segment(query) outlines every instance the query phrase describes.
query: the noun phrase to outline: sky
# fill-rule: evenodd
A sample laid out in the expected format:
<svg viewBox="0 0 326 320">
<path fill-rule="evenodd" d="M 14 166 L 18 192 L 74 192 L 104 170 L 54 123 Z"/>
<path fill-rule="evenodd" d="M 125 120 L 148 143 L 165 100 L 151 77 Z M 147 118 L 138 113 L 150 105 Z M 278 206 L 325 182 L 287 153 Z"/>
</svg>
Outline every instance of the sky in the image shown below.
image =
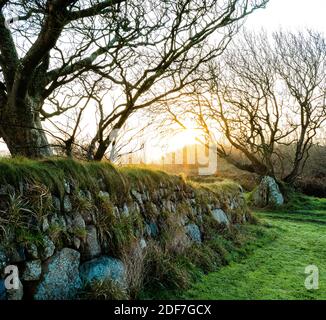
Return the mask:
<svg viewBox="0 0 326 320">
<path fill-rule="evenodd" d="M 299 28 L 303 28 L 307 27 L 321 31 L 326 32 L 326 0 L 270 0 L 265 10 L 260 10 L 249 16 L 245 25 L 247 28 L 254 29 L 263 27 L 271 31 L 281 28 L 294 30 Z"/>
</svg>

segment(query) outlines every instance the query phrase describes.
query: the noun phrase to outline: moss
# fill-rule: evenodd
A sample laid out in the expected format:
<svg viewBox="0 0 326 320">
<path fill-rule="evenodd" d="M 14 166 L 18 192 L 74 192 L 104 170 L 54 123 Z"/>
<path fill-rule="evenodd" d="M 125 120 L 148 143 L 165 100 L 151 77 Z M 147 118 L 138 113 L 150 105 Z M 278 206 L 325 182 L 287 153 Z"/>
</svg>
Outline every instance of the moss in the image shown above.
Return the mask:
<svg viewBox="0 0 326 320">
<path fill-rule="evenodd" d="M 146 185 L 147 188 L 153 189 L 159 187 L 163 182 L 167 186 L 171 187 L 178 183 L 182 182 L 181 178 L 177 176 L 170 175 L 165 172 L 157 170 L 152 170 L 144 168 L 132 166 L 124 167 L 119 169 L 120 172 L 127 176 L 130 180 L 132 184 L 137 185 Z"/>
<path fill-rule="evenodd" d="M 68 159 L 52 158 L 38 161 L 21 158 L 2 158 L 0 161 L 0 183 L 4 184 L 8 183 L 18 188 L 20 183 L 23 181 L 27 182 L 32 181 L 38 184 L 42 184 L 47 186 L 51 192 L 55 193 L 62 197 L 64 193 L 64 183 L 67 179 L 73 182 L 75 188 L 90 190 L 93 194 L 97 194 L 100 189 L 99 180 L 102 180 L 106 189 L 113 195 L 123 194 L 122 190 L 127 186 L 124 178 L 115 167 L 108 163 L 90 163 Z"/>
</svg>

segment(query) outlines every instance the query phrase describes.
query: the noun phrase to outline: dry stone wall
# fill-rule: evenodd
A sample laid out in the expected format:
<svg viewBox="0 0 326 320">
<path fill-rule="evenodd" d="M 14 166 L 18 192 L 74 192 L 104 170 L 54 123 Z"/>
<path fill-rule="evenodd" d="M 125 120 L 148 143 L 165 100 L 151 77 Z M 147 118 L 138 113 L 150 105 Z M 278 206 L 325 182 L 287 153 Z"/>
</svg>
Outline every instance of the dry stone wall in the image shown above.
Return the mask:
<svg viewBox="0 0 326 320">
<path fill-rule="evenodd" d="M 0 240 L 0 299 L 18 300 L 23 299 L 49 300 L 56 299 L 74 299 L 85 286 L 95 280 L 102 281 L 109 279 L 124 287 L 128 287 L 126 259 L 136 251 L 141 254 L 152 241 L 165 248 L 163 250 L 180 251 L 194 243 L 201 244 L 205 239 L 207 222 L 216 226 L 216 232 L 224 228 L 231 228 L 234 224 L 245 223 L 250 216 L 240 187 L 234 187 L 231 191 L 218 193 L 202 187 L 195 187 L 178 177 L 168 183 L 164 177 L 154 183 L 140 182 L 124 177 L 128 183 L 117 187 L 112 191 L 99 181 L 97 190 L 76 187 L 76 181 L 68 177 L 63 180 L 63 194 L 48 189 L 46 185 L 29 181 L 21 181 L 18 185 L 4 184 L 0 185 Z M 13 289 L 7 288 L 9 273 L 5 271 L 9 266 L 17 267 L 19 278 L 18 285 Z"/>
</svg>

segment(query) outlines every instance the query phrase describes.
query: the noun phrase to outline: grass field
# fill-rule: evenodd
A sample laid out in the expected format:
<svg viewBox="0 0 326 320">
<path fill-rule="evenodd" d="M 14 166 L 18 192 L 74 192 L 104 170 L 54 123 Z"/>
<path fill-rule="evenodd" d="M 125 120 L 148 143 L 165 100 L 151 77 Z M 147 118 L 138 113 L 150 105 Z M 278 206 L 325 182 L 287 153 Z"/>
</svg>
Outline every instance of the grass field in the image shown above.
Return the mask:
<svg viewBox="0 0 326 320">
<path fill-rule="evenodd" d="M 189 290 L 182 294 L 179 298 L 188 299 L 238 299 L 242 300 L 249 299 L 326 299 L 326 211 L 322 210 L 314 211 L 301 211 L 294 212 L 256 212 L 265 225 L 269 226 L 266 230 L 266 235 L 256 243 L 256 249 L 240 261 L 234 262 L 218 271 L 206 275 Z M 306 290 L 304 283 L 306 278 L 305 267 L 313 264 L 319 268 L 319 288 L 315 290 Z M 265 241 L 271 232 L 276 236 L 269 241 Z"/>
</svg>

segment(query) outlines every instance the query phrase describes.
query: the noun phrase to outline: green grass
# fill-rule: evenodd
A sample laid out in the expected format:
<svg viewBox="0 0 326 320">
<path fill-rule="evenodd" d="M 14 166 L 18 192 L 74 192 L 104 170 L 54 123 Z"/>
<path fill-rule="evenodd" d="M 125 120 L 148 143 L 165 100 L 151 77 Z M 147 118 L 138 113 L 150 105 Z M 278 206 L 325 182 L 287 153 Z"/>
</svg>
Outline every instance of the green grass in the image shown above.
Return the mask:
<svg viewBox="0 0 326 320">
<path fill-rule="evenodd" d="M 326 213 L 318 212 L 314 213 L 319 217 L 316 221 L 296 221 L 277 218 L 282 212 L 273 213 L 258 213 L 270 227 L 265 235 L 255 244 L 255 250 L 245 258 L 240 261 L 236 261 L 216 272 L 211 273 L 205 276 L 190 289 L 179 297 L 185 299 L 243 300 L 250 299 L 258 300 L 263 299 L 326 299 L 326 226 L 319 223 L 320 219 L 325 221 Z M 307 290 L 303 284 L 306 278 L 305 267 L 312 264 L 316 265 L 319 269 L 319 290 Z M 266 242 L 266 238 L 272 232 L 277 236 L 274 240 Z M 274 214 L 274 218 L 270 219 L 270 214 Z M 299 218 L 303 215 L 299 214 Z"/>
<path fill-rule="evenodd" d="M 320 198 L 308 196 L 298 193 L 291 192 L 291 193 L 286 195 L 286 202 L 282 209 L 282 211 L 294 212 L 301 212 L 311 210 L 315 210 L 319 211 L 322 210 L 326 211 L 326 198 Z"/>
</svg>

